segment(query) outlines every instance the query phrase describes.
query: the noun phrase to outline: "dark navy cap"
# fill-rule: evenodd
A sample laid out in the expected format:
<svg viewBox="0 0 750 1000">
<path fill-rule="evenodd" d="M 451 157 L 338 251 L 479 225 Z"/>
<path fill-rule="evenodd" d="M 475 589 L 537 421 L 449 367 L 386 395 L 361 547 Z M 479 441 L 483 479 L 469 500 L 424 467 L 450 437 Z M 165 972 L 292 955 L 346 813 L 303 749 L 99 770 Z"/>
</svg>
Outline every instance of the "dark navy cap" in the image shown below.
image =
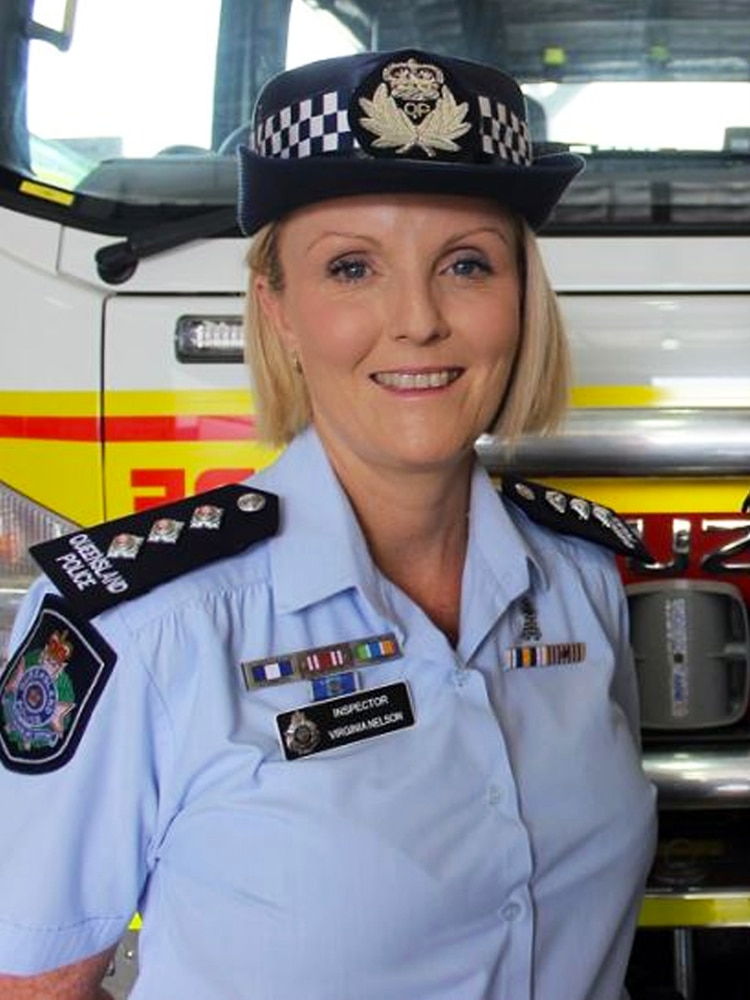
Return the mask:
<svg viewBox="0 0 750 1000">
<path fill-rule="evenodd" d="M 583 166 L 582 158 L 562 151 L 534 158 L 528 130 L 525 100 L 517 83 L 504 72 L 489 66 L 412 49 L 389 52 L 370 52 L 319 61 L 281 73 L 266 85 L 257 102 L 250 145 L 240 147 L 239 224 L 246 235 L 304 205 L 344 196 L 399 192 L 467 195 L 492 199 L 521 214 L 535 230 L 545 222 L 567 186 Z"/>
</svg>

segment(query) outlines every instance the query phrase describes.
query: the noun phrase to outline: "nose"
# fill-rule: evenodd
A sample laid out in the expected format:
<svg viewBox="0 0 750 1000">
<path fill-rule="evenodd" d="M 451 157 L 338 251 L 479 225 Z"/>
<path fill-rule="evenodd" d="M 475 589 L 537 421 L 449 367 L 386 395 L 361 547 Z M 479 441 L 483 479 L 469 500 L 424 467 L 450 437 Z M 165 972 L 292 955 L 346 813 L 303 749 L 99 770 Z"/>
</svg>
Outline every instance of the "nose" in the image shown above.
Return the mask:
<svg viewBox="0 0 750 1000">
<path fill-rule="evenodd" d="M 450 329 L 434 282 L 429 275 L 417 276 L 412 272 L 408 275 L 403 275 L 398 282 L 397 292 L 394 296 L 391 324 L 392 335 L 394 340 L 406 340 L 418 344 L 426 344 L 443 339 L 449 335 Z"/>
</svg>

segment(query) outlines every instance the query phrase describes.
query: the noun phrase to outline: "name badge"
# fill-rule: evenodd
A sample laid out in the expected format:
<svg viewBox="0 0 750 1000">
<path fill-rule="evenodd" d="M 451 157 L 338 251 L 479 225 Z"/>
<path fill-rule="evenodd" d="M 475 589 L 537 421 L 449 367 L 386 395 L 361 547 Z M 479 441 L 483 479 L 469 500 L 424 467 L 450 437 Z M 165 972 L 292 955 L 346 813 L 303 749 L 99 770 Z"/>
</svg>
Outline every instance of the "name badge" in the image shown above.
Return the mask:
<svg viewBox="0 0 750 1000">
<path fill-rule="evenodd" d="M 293 760 L 414 726 L 415 719 L 407 683 L 402 681 L 322 702 L 313 703 L 276 715 L 276 724 L 283 753 L 287 760 Z"/>
</svg>

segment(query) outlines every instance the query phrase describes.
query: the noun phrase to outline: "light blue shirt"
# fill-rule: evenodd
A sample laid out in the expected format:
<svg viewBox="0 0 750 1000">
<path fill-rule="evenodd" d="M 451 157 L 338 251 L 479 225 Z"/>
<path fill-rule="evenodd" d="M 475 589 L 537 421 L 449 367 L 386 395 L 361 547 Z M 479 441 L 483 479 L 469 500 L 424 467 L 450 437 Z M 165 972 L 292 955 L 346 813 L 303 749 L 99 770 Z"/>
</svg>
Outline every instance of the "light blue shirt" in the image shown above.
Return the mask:
<svg viewBox="0 0 750 1000">
<path fill-rule="evenodd" d="M 116 943 L 137 907 L 143 915 L 139 977 L 132 1000 L 407 1000 L 612 1000 L 620 994 L 655 836 L 654 795 L 640 768 L 635 682 L 628 647 L 625 603 L 613 558 L 590 543 L 552 534 L 503 502 L 479 465 L 473 476 L 469 548 L 463 578 L 460 640 L 455 650 L 418 607 L 380 574 L 316 436 L 308 430 L 252 482 L 282 499 L 281 532 L 245 553 L 203 568 L 98 616 L 93 624 L 117 653 L 117 663 L 72 760 L 54 773 L 27 776 L 0 769 L 0 970 L 25 975 L 75 961 Z M 401 642 L 404 655 L 357 671 L 363 691 L 405 681 L 416 724 L 295 760 L 284 759 L 275 717 L 314 701 L 308 679 L 247 689 L 240 664 L 390 632 Z M 585 643 L 582 661 L 512 670 L 507 650 L 526 644 L 530 628 L 541 645 Z M 39 583 L 18 618 L 15 641 L 28 629 L 45 585 Z"/>
</svg>

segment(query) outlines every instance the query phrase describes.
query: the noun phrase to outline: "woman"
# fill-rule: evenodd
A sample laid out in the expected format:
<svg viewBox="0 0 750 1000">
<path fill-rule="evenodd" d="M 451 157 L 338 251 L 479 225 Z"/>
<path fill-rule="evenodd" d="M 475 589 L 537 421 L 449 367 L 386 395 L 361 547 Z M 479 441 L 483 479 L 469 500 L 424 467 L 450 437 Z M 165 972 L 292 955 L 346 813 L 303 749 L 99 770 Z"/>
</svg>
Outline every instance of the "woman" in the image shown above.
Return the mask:
<svg viewBox="0 0 750 1000">
<path fill-rule="evenodd" d="M 620 995 L 654 835 L 653 795 L 640 770 L 637 711 L 623 596 L 611 555 L 579 534 L 631 553 L 640 544 L 610 511 L 534 484 L 506 481 L 501 499 L 474 457 L 473 442 L 489 428 L 513 441 L 521 432 L 554 427 L 566 398 L 565 351 L 558 315 L 532 236 L 581 165 L 572 155 L 532 160 L 520 90 L 498 70 L 409 49 L 330 60 L 282 74 L 265 89 L 256 113 L 255 150 L 242 153 L 240 220 L 252 244 L 248 336 L 261 424 L 270 440 L 289 444 L 279 461 L 246 483 L 47 544 L 37 555 L 63 598 L 40 582 L 16 625 L 19 650 L 2 678 L 5 742 L 0 792 L 13 807 L 0 883 L 0 997 L 95 996 L 108 956 L 137 906 L 142 914 L 141 971 L 133 998 L 289 1000 L 301 991 L 312 1000 L 612 1000 Z M 58 670 L 72 677 L 74 726 L 50 746 L 28 746 L 29 686 Z M 29 892 L 32 858 L 45 874 Z"/>
</svg>

